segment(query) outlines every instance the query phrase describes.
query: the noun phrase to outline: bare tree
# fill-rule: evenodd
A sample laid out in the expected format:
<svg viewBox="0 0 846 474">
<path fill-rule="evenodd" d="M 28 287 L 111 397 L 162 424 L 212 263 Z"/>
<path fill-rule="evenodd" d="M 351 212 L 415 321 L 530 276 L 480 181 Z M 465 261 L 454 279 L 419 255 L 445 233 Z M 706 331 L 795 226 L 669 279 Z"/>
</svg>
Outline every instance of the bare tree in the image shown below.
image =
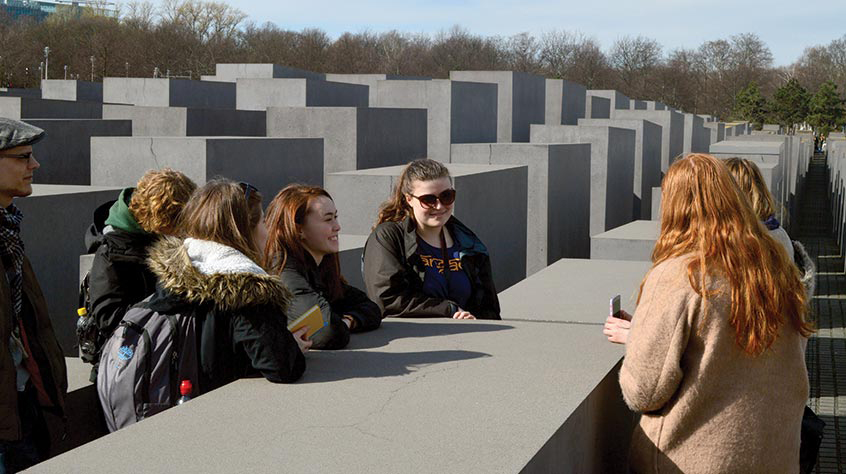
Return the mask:
<svg viewBox="0 0 846 474">
<path fill-rule="evenodd" d="M 661 63 L 662 47 L 657 41 L 642 36 L 632 37 L 626 36 L 615 41 L 610 51 L 608 58 L 610 66 L 614 68 L 619 82 L 618 88 L 627 95 L 636 98 L 653 96 L 654 91 L 650 90 L 651 78 Z"/>
</svg>

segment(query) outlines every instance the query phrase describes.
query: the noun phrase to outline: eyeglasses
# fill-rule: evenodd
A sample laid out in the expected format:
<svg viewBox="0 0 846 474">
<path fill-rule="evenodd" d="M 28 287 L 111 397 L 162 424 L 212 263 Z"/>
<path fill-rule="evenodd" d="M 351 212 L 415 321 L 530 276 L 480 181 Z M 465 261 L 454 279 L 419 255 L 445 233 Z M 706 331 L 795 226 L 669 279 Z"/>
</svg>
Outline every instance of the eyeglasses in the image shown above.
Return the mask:
<svg viewBox="0 0 846 474">
<path fill-rule="evenodd" d="M 448 189 L 438 194 L 440 195 L 428 194 L 417 196 L 411 195 L 411 197 L 418 199 L 422 207 L 428 209 L 434 208 L 439 200 L 444 206 L 449 206 L 455 202 L 456 194 L 456 189 Z"/>
<path fill-rule="evenodd" d="M 25 152 L 27 153 L 19 154 L 0 154 L 0 157 L 13 158 L 15 158 L 23 160 L 27 160 L 27 161 L 34 156 L 34 152 Z"/>
<path fill-rule="evenodd" d="M 249 201 L 250 194 L 254 192 L 259 192 L 259 190 L 254 186 L 246 182 L 239 182 L 239 186 L 244 190 L 245 194 L 245 200 Z"/>
</svg>

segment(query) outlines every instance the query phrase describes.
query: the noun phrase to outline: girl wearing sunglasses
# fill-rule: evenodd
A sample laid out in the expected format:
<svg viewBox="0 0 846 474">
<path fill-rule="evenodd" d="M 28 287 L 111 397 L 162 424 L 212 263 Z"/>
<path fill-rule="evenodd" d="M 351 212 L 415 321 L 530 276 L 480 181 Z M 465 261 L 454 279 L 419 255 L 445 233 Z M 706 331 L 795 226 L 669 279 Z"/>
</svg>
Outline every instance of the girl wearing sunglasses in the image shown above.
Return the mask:
<svg viewBox="0 0 846 474">
<path fill-rule="evenodd" d="M 292 300 L 287 312 L 288 322 L 293 321 L 314 306 L 319 306 L 325 321 L 329 324 L 311 336 L 314 349 L 340 349 L 348 344 L 351 332 L 362 332 L 378 328 L 381 323 L 381 316 L 378 306 L 368 299 L 364 292 L 347 284 L 340 274 L 338 253 L 339 249 L 338 238 L 340 227 L 336 208 L 330 195 L 320 187 L 301 185 L 290 185 L 280 191 L 267 208 L 268 239 L 264 251 L 264 260 L 271 273 L 278 274 L 293 295 Z"/>
<path fill-rule="evenodd" d="M 492 276 L 490 261 L 487 249 L 473 232 L 452 215 L 456 195 L 449 172 L 445 166 L 435 160 L 421 159 L 409 163 L 403 171 L 391 198 L 381 206 L 376 226 L 366 242 L 364 253 L 364 278 L 368 295 L 378 304 L 384 317 L 447 317 L 455 319 L 500 319 L 500 308 Z"/>
</svg>

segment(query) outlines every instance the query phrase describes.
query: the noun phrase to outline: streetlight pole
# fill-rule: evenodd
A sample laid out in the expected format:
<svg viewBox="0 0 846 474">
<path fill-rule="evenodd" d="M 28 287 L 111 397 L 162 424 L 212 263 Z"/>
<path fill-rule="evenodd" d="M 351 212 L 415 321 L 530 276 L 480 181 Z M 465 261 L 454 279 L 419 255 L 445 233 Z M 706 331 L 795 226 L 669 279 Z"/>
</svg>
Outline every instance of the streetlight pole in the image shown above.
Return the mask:
<svg viewBox="0 0 846 474">
<path fill-rule="evenodd" d="M 127 79 L 129 76 L 129 72 L 130 66 L 129 62 L 125 62 L 125 67 L 126 75 Z"/>
<path fill-rule="evenodd" d="M 93 56 L 90 56 L 91 68 L 91 82 L 95 81 L 94 80 L 95 68 L 95 56 L 91 55 Z"/>
<path fill-rule="evenodd" d="M 45 60 L 45 66 L 44 79 L 48 79 L 49 65 L 49 56 L 50 50 L 49 46 L 45 46 L 44 50 Z"/>
<path fill-rule="evenodd" d="M 67 80 L 68 68 L 68 66 L 66 65 L 64 65 L 64 79 Z"/>
</svg>

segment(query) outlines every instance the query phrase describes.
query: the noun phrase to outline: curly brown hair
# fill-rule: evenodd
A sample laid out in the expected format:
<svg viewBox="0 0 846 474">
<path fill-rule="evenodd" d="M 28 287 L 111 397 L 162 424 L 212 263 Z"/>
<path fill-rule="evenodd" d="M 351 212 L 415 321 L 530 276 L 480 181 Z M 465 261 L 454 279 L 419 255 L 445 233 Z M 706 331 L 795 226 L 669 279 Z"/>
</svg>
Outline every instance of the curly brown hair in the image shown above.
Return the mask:
<svg viewBox="0 0 846 474">
<path fill-rule="evenodd" d="M 142 229 L 150 233 L 170 235 L 175 233 L 176 227 L 180 213 L 194 191 L 197 187 L 193 181 L 181 172 L 168 168 L 158 170 L 150 170 L 139 180 L 130 201 L 129 209 Z"/>
</svg>

